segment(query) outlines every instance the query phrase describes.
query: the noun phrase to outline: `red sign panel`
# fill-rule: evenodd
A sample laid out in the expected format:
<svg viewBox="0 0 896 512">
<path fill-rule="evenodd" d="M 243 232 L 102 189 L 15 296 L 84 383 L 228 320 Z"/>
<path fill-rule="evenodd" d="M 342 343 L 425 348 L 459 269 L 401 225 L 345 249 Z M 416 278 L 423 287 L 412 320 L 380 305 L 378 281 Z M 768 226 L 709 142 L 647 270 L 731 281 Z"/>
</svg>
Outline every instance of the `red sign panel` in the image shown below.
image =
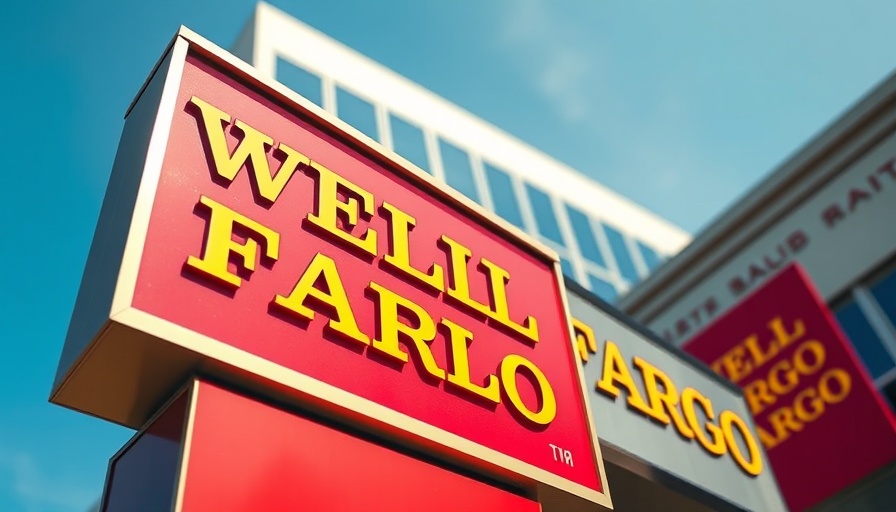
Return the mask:
<svg viewBox="0 0 896 512">
<path fill-rule="evenodd" d="M 289 400 L 362 427 L 532 488 L 560 489 L 570 496 L 609 505 L 600 470 L 600 459 L 574 351 L 556 255 L 518 236 L 514 230 L 419 170 L 407 167 L 328 114 L 299 102 L 283 89 L 266 85 L 221 52 L 181 39 L 175 43 L 160 101 L 112 304 L 111 320 L 90 348 L 65 348 L 83 353 L 55 393 L 60 402 L 120 421 L 141 421 L 129 396 L 164 390 L 197 366 L 273 396 L 288 395 Z M 139 172 L 141 162 L 123 166 L 121 149 L 115 174 Z M 159 71 L 132 112 L 145 112 L 140 102 L 156 91 Z M 144 396 L 139 404 L 158 404 L 158 396 Z M 112 416 L 110 403 L 129 416 Z M 96 389 L 108 389 L 109 397 L 97 398 Z"/>
<path fill-rule="evenodd" d="M 200 382 L 188 451 L 185 455 L 181 502 L 183 511 L 310 510 L 387 512 L 428 510 L 448 512 L 458 510 L 488 512 L 514 511 L 539 512 L 542 508 L 535 502 L 452 472 L 222 389 L 213 385 Z"/>
<path fill-rule="evenodd" d="M 874 387 L 848 341 L 802 269 L 794 263 L 684 346 L 685 350 L 711 365 L 717 372 L 743 387 L 745 400 L 754 416 L 759 436 L 789 507 L 793 510 L 804 510 L 822 501 L 896 458 L 896 420 Z"/>
</svg>

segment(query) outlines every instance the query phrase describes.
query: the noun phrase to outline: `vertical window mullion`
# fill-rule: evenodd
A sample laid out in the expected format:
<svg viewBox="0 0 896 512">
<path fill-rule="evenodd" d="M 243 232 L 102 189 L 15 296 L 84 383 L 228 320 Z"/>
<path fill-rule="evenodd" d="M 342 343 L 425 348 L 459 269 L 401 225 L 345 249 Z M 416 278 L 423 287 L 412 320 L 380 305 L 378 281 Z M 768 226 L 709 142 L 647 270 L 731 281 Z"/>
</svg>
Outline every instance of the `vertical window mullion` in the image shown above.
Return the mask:
<svg viewBox="0 0 896 512">
<path fill-rule="evenodd" d="M 852 290 L 854 298 L 860 310 L 865 316 L 870 325 L 879 338 L 883 347 L 896 362 L 896 329 L 866 286 L 857 286 Z"/>
</svg>

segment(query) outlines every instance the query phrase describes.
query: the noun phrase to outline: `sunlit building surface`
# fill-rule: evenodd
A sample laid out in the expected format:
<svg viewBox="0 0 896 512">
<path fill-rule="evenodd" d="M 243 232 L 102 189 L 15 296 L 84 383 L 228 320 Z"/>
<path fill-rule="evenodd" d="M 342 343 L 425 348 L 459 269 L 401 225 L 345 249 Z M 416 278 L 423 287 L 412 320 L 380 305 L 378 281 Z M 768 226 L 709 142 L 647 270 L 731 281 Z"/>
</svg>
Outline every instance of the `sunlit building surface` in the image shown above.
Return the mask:
<svg viewBox="0 0 896 512">
<path fill-rule="evenodd" d="M 555 250 L 561 258 L 568 293 L 564 301 L 575 326 L 571 356 L 583 365 L 583 381 L 604 382 L 603 387 L 589 386 L 581 410 L 590 415 L 600 440 L 601 492 L 611 491 L 615 510 L 702 512 L 712 510 L 786 510 L 768 462 L 746 420 L 749 413 L 740 390 L 596 298 L 614 301 L 688 244 L 690 236 L 664 220 L 482 120 L 268 5 L 260 4 L 234 46 L 234 53 L 254 66 L 263 80 L 258 91 L 277 91 L 283 107 L 317 115 L 350 138 L 366 139 L 388 156 L 413 164 L 497 216 Z M 449 471 L 456 470 L 538 504 L 542 510 L 569 510 L 556 494 L 522 479 L 496 477 L 469 464 L 476 450 L 466 450 L 460 460 L 410 443 L 408 450 L 414 458 L 441 460 Z M 239 492 L 255 496 L 269 488 L 256 485 L 263 480 L 277 488 L 301 489 L 302 478 L 268 479 L 276 463 L 317 473 L 314 462 L 301 457 L 292 459 L 278 446 L 255 466 L 240 463 L 230 475 L 244 480 Z M 135 496 L 125 479 L 110 472 L 101 509 L 110 512 L 133 508 L 113 498 Z M 223 72 L 244 86 L 258 77 L 246 67 L 218 54 Z M 573 467 L 573 451 L 553 444 L 521 442 L 516 445 L 551 451 L 554 463 Z M 687 392 L 694 400 L 666 406 L 678 420 L 670 427 L 659 397 L 678 391 Z M 714 440 L 696 441 L 684 433 L 699 427 L 714 432 Z M 616 387 L 650 402 L 635 410 Z M 192 448 L 193 429 L 172 436 Z M 253 373 L 247 380 L 228 383 L 237 394 L 252 383 Z M 257 356 L 240 350 L 233 367 Z M 192 449 L 179 451 L 181 468 L 186 468 Z M 376 510 L 388 510 L 392 503 L 370 499 Z M 304 417 L 304 403 L 291 404 L 296 417 Z M 385 444 L 403 446 L 401 439 L 390 434 Z M 220 481 L 211 477 L 213 494 L 219 498 Z M 263 384 L 254 398 L 263 403 L 267 399 Z M 144 118 L 132 113 L 127 121 L 137 126 Z M 181 496 L 189 484 L 177 484 L 172 492 Z M 266 79 L 276 80 L 302 96 L 294 95 Z M 370 431 L 364 438 L 378 444 L 378 432 Z M 446 410 L 447 414 L 469 421 L 468 415 Z M 720 416 L 702 415 L 698 411 L 716 410 Z M 342 420 L 337 413 L 332 418 L 337 430 Z M 136 486 L 153 483 L 146 479 L 136 478 Z M 374 389 L 378 382 L 357 379 Z M 274 395 L 288 396 L 289 390 L 279 389 Z M 327 383 L 310 378 L 318 388 Z M 317 485 L 303 486 L 317 492 Z"/>
<path fill-rule="evenodd" d="M 564 273 L 604 299 L 612 301 L 642 279 L 667 258 L 679 251 L 689 240 L 689 235 L 670 223 L 457 106 L 271 6 L 261 3 L 235 44 L 234 53 L 256 67 L 263 75 L 274 78 L 366 135 L 556 250 L 562 259 Z"/>
<path fill-rule="evenodd" d="M 799 262 L 845 333 L 878 392 L 891 408 L 896 409 L 896 230 L 893 220 L 896 215 L 896 74 L 881 83 L 788 159 L 695 238 L 691 245 L 620 300 L 621 308 L 679 347 L 740 303 L 789 262 Z M 896 462 L 828 501 L 820 510 L 891 510 L 896 494 Z"/>
</svg>

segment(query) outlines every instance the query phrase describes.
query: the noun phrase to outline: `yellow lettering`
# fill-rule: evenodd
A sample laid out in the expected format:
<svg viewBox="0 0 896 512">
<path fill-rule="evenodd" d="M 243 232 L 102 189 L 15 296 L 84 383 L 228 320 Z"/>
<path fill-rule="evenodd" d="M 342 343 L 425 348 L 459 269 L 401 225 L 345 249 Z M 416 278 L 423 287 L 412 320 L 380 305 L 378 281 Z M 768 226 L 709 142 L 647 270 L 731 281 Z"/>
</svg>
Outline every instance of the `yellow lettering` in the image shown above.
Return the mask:
<svg viewBox="0 0 896 512">
<path fill-rule="evenodd" d="M 616 384 L 622 385 L 628 392 L 627 405 L 644 414 L 650 416 L 652 412 L 643 399 L 616 344 L 607 339 L 604 344 L 604 353 L 602 375 L 601 379 L 596 383 L 596 389 L 615 399 L 621 393 Z"/>
<path fill-rule="evenodd" d="M 372 194 L 323 166 L 316 163 L 306 168 L 308 172 L 316 176 L 315 201 L 314 212 L 308 214 L 306 218 L 310 225 L 315 226 L 351 250 L 360 249 L 366 257 L 375 257 L 377 253 L 377 232 L 369 227 L 358 237 L 351 232 L 361 220 L 369 221 L 374 215 L 374 199 Z M 344 193 L 345 199 L 341 198 L 340 193 Z"/>
<path fill-rule="evenodd" d="M 775 394 L 779 395 L 783 395 L 793 390 L 799 381 L 799 375 L 796 369 L 793 368 L 789 360 L 783 359 L 773 365 L 769 371 L 768 378 L 768 385 Z M 781 374 L 783 373 L 785 377 L 784 382 L 781 381 Z M 754 381 L 757 382 L 764 382 L 762 381 Z"/>
<path fill-rule="evenodd" d="M 763 428 L 757 425 L 756 427 L 759 437 L 760 441 L 766 450 L 770 450 L 778 445 L 778 440 L 770 434 Z"/>
<path fill-rule="evenodd" d="M 824 373 L 819 380 L 819 393 L 826 403 L 833 405 L 842 401 L 849 395 L 851 388 L 851 377 L 845 370 L 838 368 L 833 368 Z M 831 390 L 831 380 L 838 382 L 837 383 L 839 390 L 835 392 Z"/>
<path fill-rule="evenodd" d="M 805 325 L 803 321 L 798 318 L 794 323 L 792 332 L 788 332 L 784 325 L 781 317 L 776 317 L 769 322 L 768 326 L 775 335 L 780 347 L 783 348 L 800 338 L 805 334 Z"/>
<path fill-rule="evenodd" d="M 706 451 L 713 455 L 720 456 L 726 452 L 726 444 L 723 433 L 719 427 L 712 423 L 714 419 L 714 414 L 711 402 L 694 388 L 686 387 L 681 393 L 681 405 L 686 421 L 693 431 L 697 440 Z M 701 426 L 697 416 L 695 404 L 699 404 L 708 420 Z"/>
<path fill-rule="evenodd" d="M 270 204 L 274 203 L 299 165 L 310 165 L 310 158 L 282 143 L 278 144 L 277 149 L 286 157 L 276 174 L 272 177 L 266 151 L 274 144 L 272 138 L 260 132 L 239 120 L 234 123 L 234 129 L 244 134 L 231 156 L 224 131 L 224 125 L 231 123 L 231 116 L 193 95 L 190 102 L 199 108 L 217 174 L 229 183 L 235 178 L 240 169 L 245 166 L 251 169 L 250 179 L 254 192 Z"/>
<path fill-rule="evenodd" d="M 515 354 L 508 354 L 501 362 L 500 369 L 501 381 L 506 394 L 515 410 L 528 420 L 537 425 L 547 425 L 555 418 L 557 410 L 557 403 L 552 389 L 544 374 L 532 363 L 523 357 Z M 525 368 L 534 377 L 541 404 L 539 410 L 535 411 L 528 408 L 523 402 L 516 383 L 516 376 L 520 368 Z"/>
<path fill-rule="evenodd" d="M 749 360 L 744 360 L 744 355 L 745 349 L 743 345 L 738 345 L 722 356 L 720 363 L 721 368 L 723 368 L 729 379 L 736 383 L 752 372 L 753 366 Z"/>
<path fill-rule="evenodd" d="M 823 345 L 818 340 L 810 340 L 800 345 L 796 350 L 793 357 L 796 369 L 802 374 L 807 376 L 813 374 L 823 366 L 826 359 L 826 353 Z M 806 357 L 807 352 L 812 352 L 812 362 L 807 362 Z"/>
<path fill-rule="evenodd" d="M 317 253 L 299 279 L 289 296 L 276 295 L 272 303 L 307 321 L 314 320 L 315 310 L 329 317 L 327 328 L 347 338 L 365 344 L 369 344 L 369 338 L 359 328 L 334 261 L 321 253 Z M 312 299 L 310 307 L 305 303 Z M 323 290 L 314 286 L 319 283 Z"/>
<path fill-rule="evenodd" d="M 824 400 L 818 395 L 815 388 L 809 387 L 799 392 L 796 396 L 793 403 L 793 407 L 797 418 L 804 423 L 813 421 L 822 415 L 825 408 Z M 807 397 L 809 400 L 810 410 L 806 408 L 806 401 Z"/>
<path fill-rule="evenodd" d="M 491 301 L 490 306 L 471 298 L 469 281 L 468 264 L 472 256 L 471 250 L 443 233 L 439 242 L 440 246 L 447 251 L 449 263 L 449 281 L 447 289 L 447 295 L 472 311 L 486 316 L 506 327 L 534 342 L 538 342 L 538 332 L 536 318 L 527 316 L 522 325 L 516 323 L 510 319 L 505 286 L 510 277 L 508 272 L 485 258 L 480 259 L 479 269 L 486 273 Z"/>
<path fill-rule="evenodd" d="M 468 263 L 472 256 L 471 250 L 444 234 L 440 238 L 440 245 L 447 250 L 449 262 L 449 281 L 447 291 L 447 295 L 467 307 L 474 312 L 487 316 L 490 314 L 490 308 L 485 304 L 471 298 L 470 291 L 468 269 Z"/>
<path fill-rule="evenodd" d="M 786 439 L 790 436 L 790 432 L 798 432 L 802 430 L 802 425 L 794 416 L 793 410 L 788 407 L 783 407 L 774 411 L 769 415 L 768 419 L 773 431 L 774 436 L 778 444 Z"/>
<path fill-rule="evenodd" d="M 385 217 L 389 223 L 390 230 L 389 251 L 383 258 L 384 262 L 393 268 L 402 272 L 435 291 L 444 291 L 444 276 L 442 267 L 434 263 L 430 266 L 429 271 L 425 273 L 413 267 L 410 262 L 409 233 L 416 224 L 416 219 L 387 202 L 384 202 L 381 207 Z"/>
<path fill-rule="evenodd" d="M 279 234 L 271 229 L 266 227 L 203 195 L 198 202 L 211 211 L 201 259 L 190 255 L 186 263 L 187 268 L 214 279 L 218 282 L 234 289 L 241 287 L 242 279 L 236 274 L 229 271 L 231 253 L 241 257 L 241 268 L 254 272 L 258 250 L 258 238 L 264 242 L 264 257 L 272 261 L 277 260 L 279 255 Z M 244 243 L 233 241 L 233 232 L 236 224 L 251 232 Z"/>
<path fill-rule="evenodd" d="M 767 351 L 763 351 L 759 343 L 759 336 L 754 334 L 747 338 L 744 342 L 744 346 L 750 354 L 757 368 L 761 366 L 766 362 L 773 358 L 780 351 L 779 344 L 773 341 L 769 345 Z"/>
<path fill-rule="evenodd" d="M 775 395 L 769 393 L 768 384 L 765 380 L 756 380 L 746 385 L 743 389 L 744 395 L 751 412 L 751 414 L 755 415 L 763 411 L 767 405 L 771 405 L 775 403 L 777 399 Z"/>
<path fill-rule="evenodd" d="M 510 277 L 508 272 L 485 258 L 481 258 L 479 266 L 487 274 L 492 307 L 489 316 L 500 323 L 534 342 L 539 342 L 537 322 L 533 316 L 527 316 L 521 325 L 510 319 L 508 302 L 506 292 L 506 283 L 509 282 Z"/>
<path fill-rule="evenodd" d="M 664 424 L 669 424 L 670 417 L 679 433 L 686 438 L 693 439 L 695 435 L 680 413 L 678 407 L 679 396 L 675 386 L 664 372 L 639 357 L 635 357 L 632 362 L 640 369 L 644 379 L 645 387 L 650 405 L 650 416 Z M 663 386 L 661 391 L 659 385 Z"/>
<path fill-rule="evenodd" d="M 736 463 L 749 475 L 756 476 L 761 473 L 763 465 L 761 454 L 759 447 L 744 421 L 732 411 L 726 410 L 721 413 L 719 419 L 720 426 L 725 435 L 726 442 L 729 450 Z M 749 453 L 749 459 L 744 456 L 739 445 L 734 437 L 734 432 L 735 428 L 739 433 L 741 438 L 746 446 Z"/>
<path fill-rule="evenodd" d="M 597 344 L 593 329 L 587 325 L 575 318 L 571 318 L 572 323 L 576 339 L 576 345 L 580 360 L 584 363 L 588 362 L 589 353 L 596 353 L 597 349 Z"/>
<path fill-rule="evenodd" d="M 447 379 L 445 371 L 439 367 L 428 345 L 436 337 L 436 327 L 431 317 L 423 308 L 409 300 L 374 282 L 370 282 L 368 289 L 378 297 L 378 333 L 372 344 L 372 348 L 393 359 L 404 363 L 408 362 L 408 354 L 400 349 L 399 342 L 403 343 L 409 348 L 413 347 L 423 365 L 424 371 L 441 380 Z M 401 313 L 411 316 L 415 326 L 406 324 L 401 321 Z"/>
<path fill-rule="evenodd" d="M 497 377 L 491 374 L 487 375 L 485 387 L 471 382 L 468 349 L 473 337 L 473 333 L 446 318 L 442 318 L 440 323 L 448 329 L 450 345 L 449 370 L 447 377 L 447 382 L 494 403 L 500 403 L 500 389 Z"/>
</svg>

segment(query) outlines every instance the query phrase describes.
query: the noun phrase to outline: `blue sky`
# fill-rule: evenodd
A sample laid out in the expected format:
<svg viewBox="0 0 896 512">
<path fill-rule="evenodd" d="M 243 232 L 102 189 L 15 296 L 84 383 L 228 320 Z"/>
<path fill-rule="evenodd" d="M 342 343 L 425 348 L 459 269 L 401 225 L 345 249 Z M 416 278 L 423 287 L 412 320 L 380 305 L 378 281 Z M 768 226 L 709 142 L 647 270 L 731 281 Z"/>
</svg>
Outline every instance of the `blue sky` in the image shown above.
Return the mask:
<svg viewBox="0 0 896 512">
<path fill-rule="evenodd" d="M 375 2 L 272 2 L 284 10 L 637 201 L 693 233 L 896 67 L 893 39 L 894 2 L 775 2 L 546 0 L 433 2 L 386 0 Z M 84 511 L 101 492 L 107 460 L 132 433 L 124 429 L 46 403 L 128 103 L 181 23 L 228 48 L 254 8 L 249 0 L 0 2 L 0 48 L 3 70 L 0 82 L 0 173 L 0 217 L 5 227 L 0 243 L 0 351 L 0 511 Z"/>
</svg>

